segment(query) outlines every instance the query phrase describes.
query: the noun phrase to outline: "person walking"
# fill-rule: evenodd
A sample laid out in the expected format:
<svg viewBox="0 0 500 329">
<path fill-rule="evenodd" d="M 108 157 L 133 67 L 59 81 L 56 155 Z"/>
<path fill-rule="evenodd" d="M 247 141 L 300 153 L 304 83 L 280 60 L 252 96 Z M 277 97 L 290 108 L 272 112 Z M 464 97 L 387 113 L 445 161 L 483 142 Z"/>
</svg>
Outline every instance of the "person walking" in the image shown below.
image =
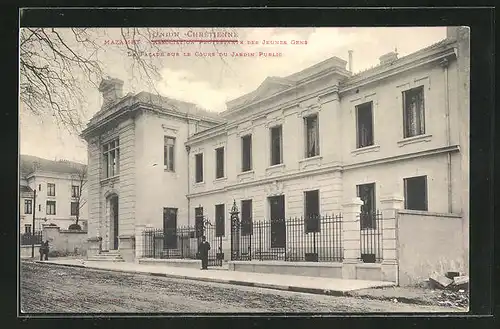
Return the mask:
<svg viewBox="0 0 500 329">
<path fill-rule="evenodd" d="M 44 242 L 42 242 L 43 250 L 44 260 L 46 261 L 48 260 L 49 248 L 49 241 L 47 240 Z"/>
<path fill-rule="evenodd" d="M 208 269 L 208 252 L 211 248 L 209 243 L 206 241 L 206 237 L 204 236 L 202 236 L 202 241 L 198 247 L 198 253 L 200 257 L 202 264 L 202 268 L 200 269 L 204 270 Z"/>
</svg>

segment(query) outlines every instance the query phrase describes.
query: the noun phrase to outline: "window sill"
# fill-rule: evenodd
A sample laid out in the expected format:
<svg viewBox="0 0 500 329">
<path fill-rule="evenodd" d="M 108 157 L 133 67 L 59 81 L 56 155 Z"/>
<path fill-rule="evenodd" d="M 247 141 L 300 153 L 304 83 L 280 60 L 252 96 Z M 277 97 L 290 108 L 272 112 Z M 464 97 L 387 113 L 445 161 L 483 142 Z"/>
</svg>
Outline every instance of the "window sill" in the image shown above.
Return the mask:
<svg viewBox="0 0 500 329">
<path fill-rule="evenodd" d="M 273 165 L 266 168 L 266 173 L 267 175 L 271 175 L 276 173 L 280 173 L 284 172 L 285 166 L 284 162 L 279 164 Z"/>
<path fill-rule="evenodd" d="M 175 174 L 175 170 L 170 170 L 166 168 L 164 168 L 164 172 L 169 173 Z"/>
<path fill-rule="evenodd" d="M 356 150 L 351 151 L 351 154 L 355 156 L 366 153 L 375 152 L 379 152 L 380 150 L 380 145 L 371 145 L 365 147 L 354 149 Z"/>
<path fill-rule="evenodd" d="M 240 182 L 246 179 L 252 179 L 254 176 L 254 170 L 250 170 L 248 171 L 242 172 L 237 174 L 237 177 Z"/>
<path fill-rule="evenodd" d="M 411 137 L 405 138 L 397 142 L 398 146 L 401 147 L 410 144 L 425 142 L 429 142 L 431 140 L 432 136 L 431 134 L 421 134 L 423 135 L 419 135 Z"/>
<path fill-rule="evenodd" d="M 299 160 L 299 165 L 300 169 L 304 169 L 311 166 L 317 166 L 317 167 L 321 166 L 323 156 L 319 155 L 317 156 L 306 158 Z"/>
<path fill-rule="evenodd" d="M 205 182 L 203 181 L 199 182 L 195 182 L 193 185 L 196 187 L 203 186 L 205 185 Z"/>
<path fill-rule="evenodd" d="M 214 183 L 224 182 L 227 181 L 227 177 L 219 177 L 221 178 L 216 178 L 214 181 Z"/>
<path fill-rule="evenodd" d="M 100 183 L 102 185 L 108 184 L 109 183 L 113 183 L 119 180 L 119 175 L 114 175 L 116 176 L 109 177 L 101 180 Z"/>
</svg>

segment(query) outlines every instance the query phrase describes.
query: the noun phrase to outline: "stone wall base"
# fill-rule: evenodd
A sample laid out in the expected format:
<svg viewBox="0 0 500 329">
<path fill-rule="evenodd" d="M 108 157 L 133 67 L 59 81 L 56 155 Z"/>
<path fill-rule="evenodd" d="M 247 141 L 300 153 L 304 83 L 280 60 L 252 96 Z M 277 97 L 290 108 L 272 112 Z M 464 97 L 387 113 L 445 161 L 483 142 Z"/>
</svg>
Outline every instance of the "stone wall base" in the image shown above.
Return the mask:
<svg viewBox="0 0 500 329">
<path fill-rule="evenodd" d="M 135 262 L 135 254 L 136 256 L 135 247 L 135 236 L 133 235 L 120 235 L 119 238 L 119 245 L 118 249 L 121 257 L 127 262 Z"/>
</svg>

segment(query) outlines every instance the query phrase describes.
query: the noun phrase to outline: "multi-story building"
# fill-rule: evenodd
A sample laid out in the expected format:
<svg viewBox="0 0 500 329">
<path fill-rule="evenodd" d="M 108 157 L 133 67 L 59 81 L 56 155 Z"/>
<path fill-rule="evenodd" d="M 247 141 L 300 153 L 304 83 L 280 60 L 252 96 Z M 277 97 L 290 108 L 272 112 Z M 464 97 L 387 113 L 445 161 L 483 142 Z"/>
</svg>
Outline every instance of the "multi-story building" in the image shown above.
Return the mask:
<svg viewBox="0 0 500 329">
<path fill-rule="evenodd" d="M 87 196 L 85 169 L 84 164 L 67 161 L 55 161 L 27 155 L 20 155 L 20 233 L 42 231 L 43 225 L 54 224 L 65 230 L 71 225 L 75 223 L 78 214 L 79 224 L 83 230 L 87 230 L 88 211 L 86 202 Z M 33 197 L 33 191 L 36 191 L 35 201 Z M 35 219 L 35 227 L 33 227 L 33 215 Z"/>
<path fill-rule="evenodd" d="M 461 218 L 463 235 L 462 247 L 468 255 L 468 154 L 469 108 L 468 101 L 469 61 L 467 28 L 448 28 L 446 39 L 401 58 L 393 52 L 380 56 L 380 65 L 354 75 L 346 68 L 346 60 L 334 57 L 286 77 L 268 77 L 255 91 L 229 102 L 227 110 L 219 114 L 207 113 L 189 104 L 145 93 L 121 97 L 123 81 L 105 79 L 100 86 L 104 99 L 103 107 L 90 122 L 83 135 L 89 143 L 89 235 L 103 238 L 103 249 L 119 249 L 119 240 L 133 237 L 135 226 L 149 224 L 158 228 L 194 225 L 196 214 L 202 214 L 217 226 L 218 236 L 222 235 L 222 249 L 228 252 L 230 236 L 229 211 L 234 201 L 238 205 L 242 222 L 257 220 L 342 212 L 342 202 L 358 197 L 363 201 L 363 212 L 376 212 L 384 195 L 402 195 L 405 209 L 419 213 L 453 214 Z M 287 239 L 279 234 L 273 239 Z"/>
</svg>

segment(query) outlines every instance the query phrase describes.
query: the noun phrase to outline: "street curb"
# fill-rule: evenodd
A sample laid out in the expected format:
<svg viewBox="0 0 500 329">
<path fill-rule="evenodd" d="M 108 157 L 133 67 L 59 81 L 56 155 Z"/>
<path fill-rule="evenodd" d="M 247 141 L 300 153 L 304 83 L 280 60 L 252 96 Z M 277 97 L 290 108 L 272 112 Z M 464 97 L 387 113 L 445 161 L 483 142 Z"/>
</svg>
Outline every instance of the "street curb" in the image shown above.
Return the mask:
<svg viewBox="0 0 500 329">
<path fill-rule="evenodd" d="M 345 291 L 335 290 L 326 290 L 315 288 L 311 288 L 296 286 L 290 286 L 250 282 L 245 281 L 197 277 L 191 277 L 183 275 L 179 275 L 163 273 L 147 272 L 142 272 L 129 270 L 98 268 L 75 264 L 64 264 L 47 261 L 35 261 L 36 263 L 59 266 L 80 268 L 84 268 L 103 271 L 124 273 L 145 275 L 168 278 L 190 280 L 217 283 L 240 286 L 252 287 L 303 293 L 322 295 L 352 297 L 375 299 L 370 296 L 362 296 L 352 295 Z"/>
</svg>

